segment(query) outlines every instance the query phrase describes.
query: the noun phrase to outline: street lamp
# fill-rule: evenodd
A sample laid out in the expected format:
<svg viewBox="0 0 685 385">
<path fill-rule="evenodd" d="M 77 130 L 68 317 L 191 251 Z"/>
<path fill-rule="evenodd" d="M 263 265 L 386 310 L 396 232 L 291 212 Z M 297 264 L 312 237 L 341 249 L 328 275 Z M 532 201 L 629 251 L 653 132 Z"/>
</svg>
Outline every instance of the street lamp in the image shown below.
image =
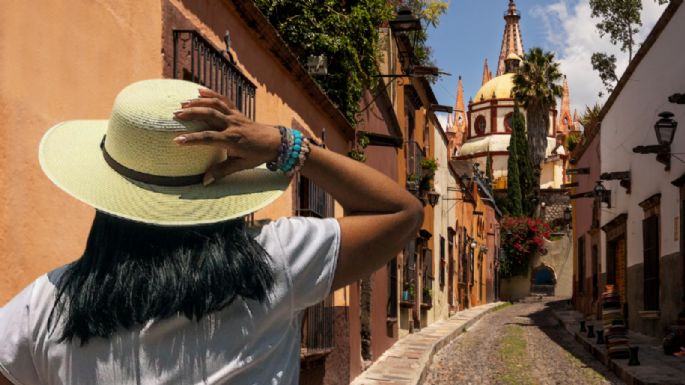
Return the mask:
<svg viewBox="0 0 685 385">
<path fill-rule="evenodd" d="M 603 185 L 602 181 L 598 180 L 596 183 L 595 187 L 593 189 L 594 197 L 599 200 L 600 203 L 607 203 L 609 209 L 610 208 L 611 208 L 610 196 L 609 192 Z"/>
<path fill-rule="evenodd" d="M 673 141 L 675 132 L 677 128 L 678 122 L 672 119 L 674 115 L 673 113 L 666 111 L 659 114 L 660 119 L 656 122 L 654 126 L 657 138 L 659 144 L 663 146 L 670 146 Z"/>
<path fill-rule="evenodd" d="M 563 216 L 563 218 L 566 223 L 570 223 L 572 218 L 572 207 L 573 206 L 569 205 L 564 209 Z"/>
<path fill-rule="evenodd" d="M 434 190 L 427 192 L 428 201 L 431 206 L 434 207 L 436 206 L 440 197 L 440 193 Z"/>
<path fill-rule="evenodd" d="M 410 8 L 406 6 L 402 6 L 398 11 L 395 19 L 388 22 L 393 33 L 402 32 L 417 31 L 422 29 L 422 27 L 419 19 L 415 16 Z"/>
<path fill-rule="evenodd" d="M 671 147 L 678 124 L 673 118 L 674 114 L 667 111 L 665 111 L 657 115 L 661 118 L 655 123 L 654 127 L 657 138 L 659 144 L 655 145 L 637 146 L 633 148 L 633 153 L 646 154 L 657 154 L 656 159 L 659 162 L 664 164 L 666 170 L 670 170 L 671 160 Z"/>
</svg>

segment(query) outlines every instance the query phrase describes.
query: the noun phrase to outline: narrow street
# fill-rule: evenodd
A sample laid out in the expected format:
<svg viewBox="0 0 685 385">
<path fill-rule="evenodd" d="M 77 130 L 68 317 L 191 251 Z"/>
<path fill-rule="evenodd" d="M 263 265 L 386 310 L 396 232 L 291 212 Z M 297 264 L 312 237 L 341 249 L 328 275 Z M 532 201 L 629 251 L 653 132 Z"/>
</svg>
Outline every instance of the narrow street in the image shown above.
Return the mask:
<svg viewBox="0 0 685 385">
<path fill-rule="evenodd" d="M 554 306 L 553 299 L 549 301 L 517 303 L 487 315 L 466 332 L 441 350 L 435 357 L 424 385 L 476 384 L 620 384 L 624 383 L 586 352 L 558 322 L 551 313 L 549 306 Z"/>
</svg>

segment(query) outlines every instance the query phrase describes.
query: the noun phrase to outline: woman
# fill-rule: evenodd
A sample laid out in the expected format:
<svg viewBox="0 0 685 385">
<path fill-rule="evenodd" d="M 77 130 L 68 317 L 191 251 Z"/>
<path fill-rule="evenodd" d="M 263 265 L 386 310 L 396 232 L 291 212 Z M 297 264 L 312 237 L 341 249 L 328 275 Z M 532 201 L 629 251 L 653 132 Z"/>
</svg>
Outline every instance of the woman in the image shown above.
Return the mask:
<svg viewBox="0 0 685 385">
<path fill-rule="evenodd" d="M 0 384 L 297 384 L 299 371 L 299 334 L 303 310 L 325 298 L 331 292 L 370 274 L 396 255 L 417 230 L 422 220 L 422 207 L 415 198 L 390 179 L 363 164 L 316 146 L 296 131 L 249 121 L 218 94 L 188 82 L 176 80 L 151 80 L 131 84 L 118 95 L 109 121 L 75 121 L 63 123 L 46 132 L 40 147 L 41 166 L 50 179 L 69 194 L 98 209 L 82 258 L 37 279 L 0 310 Z M 346 216 L 338 219 L 282 218 L 257 229 L 246 229 L 240 218 L 271 203 L 286 190 L 291 175 L 298 171 L 331 194 L 345 208 Z M 258 166 L 266 162 L 272 171 Z"/>
</svg>

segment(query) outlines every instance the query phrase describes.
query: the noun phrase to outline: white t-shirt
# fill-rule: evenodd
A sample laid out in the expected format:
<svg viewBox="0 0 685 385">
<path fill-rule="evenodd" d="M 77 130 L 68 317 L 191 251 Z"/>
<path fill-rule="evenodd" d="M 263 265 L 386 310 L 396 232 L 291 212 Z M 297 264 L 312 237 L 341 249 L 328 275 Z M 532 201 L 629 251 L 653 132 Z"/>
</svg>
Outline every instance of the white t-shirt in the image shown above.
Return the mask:
<svg viewBox="0 0 685 385">
<path fill-rule="evenodd" d="M 275 260 L 275 285 L 266 303 L 237 299 L 229 307 L 203 317 L 198 323 L 181 316 L 159 321 L 154 320 L 130 330 L 122 330 L 109 339 L 95 338 L 81 348 L 78 343 L 57 342 L 60 333 L 47 333 L 47 321 L 55 299 L 55 279 L 61 269 L 38 278 L 0 310 L 0 372 L 13 383 L 25 385 L 42 384 L 221 384 L 293 385 L 298 383 L 301 321 L 304 309 L 321 301 L 329 294 L 336 264 L 340 240 L 340 229 L 337 220 L 295 217 L 280 219 L 263 227 L 255 238 Z"/>
</svg>

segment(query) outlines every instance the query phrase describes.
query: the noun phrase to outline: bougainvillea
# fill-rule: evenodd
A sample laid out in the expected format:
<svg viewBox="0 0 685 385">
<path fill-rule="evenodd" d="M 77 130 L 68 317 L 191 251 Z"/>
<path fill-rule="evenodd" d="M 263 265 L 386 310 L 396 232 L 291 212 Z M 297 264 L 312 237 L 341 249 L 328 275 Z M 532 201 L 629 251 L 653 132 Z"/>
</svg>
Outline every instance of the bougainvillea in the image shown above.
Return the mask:
<svg viewBox="0 0 685 385">
<path fill-rule="evenodd" d="M 519 217 L 508 217 L 503 220 L 501 231 L 502 236 L 501 243 L 502 249 L 504 253 L 500 261 L 500 272 L 503 277 L 509 277 L 526 273 L 531 259 L 536 253 L 545 251 L 544 244 L 545 239 L 550 237 L 551 229 L 549 224 L 539 218 Z"/>
</svg>

